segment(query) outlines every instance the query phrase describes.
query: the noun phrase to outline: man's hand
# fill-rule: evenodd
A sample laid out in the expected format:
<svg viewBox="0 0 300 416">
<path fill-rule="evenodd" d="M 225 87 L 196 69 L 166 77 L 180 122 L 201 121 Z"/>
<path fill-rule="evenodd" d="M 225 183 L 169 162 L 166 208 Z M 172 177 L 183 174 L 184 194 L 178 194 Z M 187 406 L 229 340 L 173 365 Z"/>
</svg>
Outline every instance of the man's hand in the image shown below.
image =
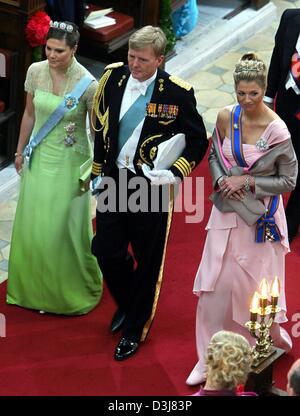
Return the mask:
<svg viewBox="0 0 300 416">
<path fill-rule="evenodd" d="M 169 170 L 150 170 L 150 169 L 147 165 L 143 164 L 142 169 L 145 176 L 151 181 L 151 185 L 157 185 L 174 184 L 176 183 L 176 179 L 172 172 Z"/>
<path fill-rule="evenodd" d="M 18 174 L 20 174 L 22 169 L 24 160 L 23 161 L 23 156 L 20 154 L 16 154 L 15 159 L 15 167 Z"/>
</svg>

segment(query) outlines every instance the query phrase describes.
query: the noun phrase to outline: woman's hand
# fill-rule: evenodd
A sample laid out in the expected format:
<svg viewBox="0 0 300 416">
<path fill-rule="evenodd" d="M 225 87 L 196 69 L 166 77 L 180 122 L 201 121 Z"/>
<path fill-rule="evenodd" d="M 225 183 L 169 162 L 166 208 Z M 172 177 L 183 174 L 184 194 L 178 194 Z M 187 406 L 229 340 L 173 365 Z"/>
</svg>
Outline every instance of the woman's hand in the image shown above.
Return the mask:
<svg viewBox="0 0 300 416">
<path fill-rule="evenodd" d="M 20 172 L 23 166 L 23 158 L 22 154 L 16 154 L 15 157 L 15 167 L 18 174 L 20 174 Z"/>
<path fill-rule="evenodd" d="M 241 176 L 232 176 L 228 177 L 226 176 L 222 178 L 221 179 L 218 183 L 224 199 L 232 199 L 240 201 L 244 198 L 245 194 L 244 183 L 245 185 L 245 176 L 243 175 Z"/>
</svg>

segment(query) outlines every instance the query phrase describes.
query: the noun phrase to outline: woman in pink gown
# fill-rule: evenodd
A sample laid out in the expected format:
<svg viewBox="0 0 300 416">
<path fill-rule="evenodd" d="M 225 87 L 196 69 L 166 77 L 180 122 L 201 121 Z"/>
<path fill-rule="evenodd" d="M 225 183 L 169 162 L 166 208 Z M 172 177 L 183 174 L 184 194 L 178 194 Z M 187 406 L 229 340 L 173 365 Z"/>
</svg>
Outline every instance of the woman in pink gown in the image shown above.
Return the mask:
<svg viewBox="0 0 300 416">
<path fill-rule="evenodd" d="M 269 283 L 278 275 L 281 289 L 278 304 L 281 308 L 271 329 L 271 335 L 275 345 L 287 351 L 293 346 L 289 335 L 279 324 L 287 321 L 284 283 L 285 273 L 285 256 L 289 251 L 289 246 L 286 221 L 281 193 L 290 191 L 295 187 L 297 172 L 297 162 L 286 125 L 263 101 L 266 85 L 266 66 L 255 54 L 249 53 L 244 55 L 236 65 L 233 76 L 238 104 L 221 110 L 218 115 L 209 160 L 214 192 L 210 198 L 214 204 L 206 227 L 207 236 L 202 257 L 194 284 L 194 292 L 199 298 L 196 315 L 196 341 L 199 360 L 186 381 L 187 385 L 195 385 L 205 381 L 205 371 L 204 356 L 210 339 L 214 333 L 223 329 L 236 332 L 246 337 L 253 346 L 254 340 L 244 325 L 249 319 L 249 307 L 252 295 L 257 290 L 262 279 L 266 278 Z"/>
</svg>

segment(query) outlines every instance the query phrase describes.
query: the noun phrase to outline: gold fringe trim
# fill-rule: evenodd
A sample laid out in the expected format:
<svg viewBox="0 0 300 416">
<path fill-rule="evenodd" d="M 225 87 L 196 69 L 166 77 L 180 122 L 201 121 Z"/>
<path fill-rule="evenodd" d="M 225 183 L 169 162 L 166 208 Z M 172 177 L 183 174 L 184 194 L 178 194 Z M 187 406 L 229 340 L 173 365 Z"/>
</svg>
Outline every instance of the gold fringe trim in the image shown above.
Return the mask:
<svg viewBox="0 0 300 416">
<path fill-rule="evenodd" d="M 168 239 L 172 220 L 173 209 L 174 203 L 174 185 L 170 185 L 169 190 L 169 206 L 167 223 L 166 232 L 163 255 L 158 278 L 156 285 L 155 294 L 152 309 L 151 316 L 145 324 L 142 333 L 140 341 L 142 342 L 145 340 L 155 315 L 157 305 L 161 287 L 164 267 L 165 258 Z"/>
<path fill-rule="evenodd" d="M 190 91 L 192 87 L 193 86 L 180 78 L 174 75 L 172 75 L 169 77 L 170 81 L 171 81 L 182 88 L 188 90 L 186 91 Z"/>
</svg>

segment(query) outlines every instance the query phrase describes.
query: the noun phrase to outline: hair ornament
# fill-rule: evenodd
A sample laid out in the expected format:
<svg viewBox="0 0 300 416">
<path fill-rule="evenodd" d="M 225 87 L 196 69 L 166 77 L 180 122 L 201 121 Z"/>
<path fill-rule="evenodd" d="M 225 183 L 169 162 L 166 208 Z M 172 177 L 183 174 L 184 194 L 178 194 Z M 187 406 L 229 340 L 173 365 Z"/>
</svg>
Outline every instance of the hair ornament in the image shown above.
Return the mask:
<svg viewBox="0 0 300 416">
<path fill-rule="evenodd" d="M 235 73 L 239 73 L 247 71 L 253 72 L 257 72 L 264 71 L 265 67 L 263 62 L 250 60 L 246 60 L 248 61 L 241 61 L 236 64 Z"/>
<path fill-rule="evenodd" d="M 51 19 L 50 23 L 50 27 L 57 29 L 59 29 L 69 33 L 72 33 L 74 29 L 75 28 L 71 25 L 67 24 L 63 22 L 54 21 L 54 23 Z"/>
</svg>

